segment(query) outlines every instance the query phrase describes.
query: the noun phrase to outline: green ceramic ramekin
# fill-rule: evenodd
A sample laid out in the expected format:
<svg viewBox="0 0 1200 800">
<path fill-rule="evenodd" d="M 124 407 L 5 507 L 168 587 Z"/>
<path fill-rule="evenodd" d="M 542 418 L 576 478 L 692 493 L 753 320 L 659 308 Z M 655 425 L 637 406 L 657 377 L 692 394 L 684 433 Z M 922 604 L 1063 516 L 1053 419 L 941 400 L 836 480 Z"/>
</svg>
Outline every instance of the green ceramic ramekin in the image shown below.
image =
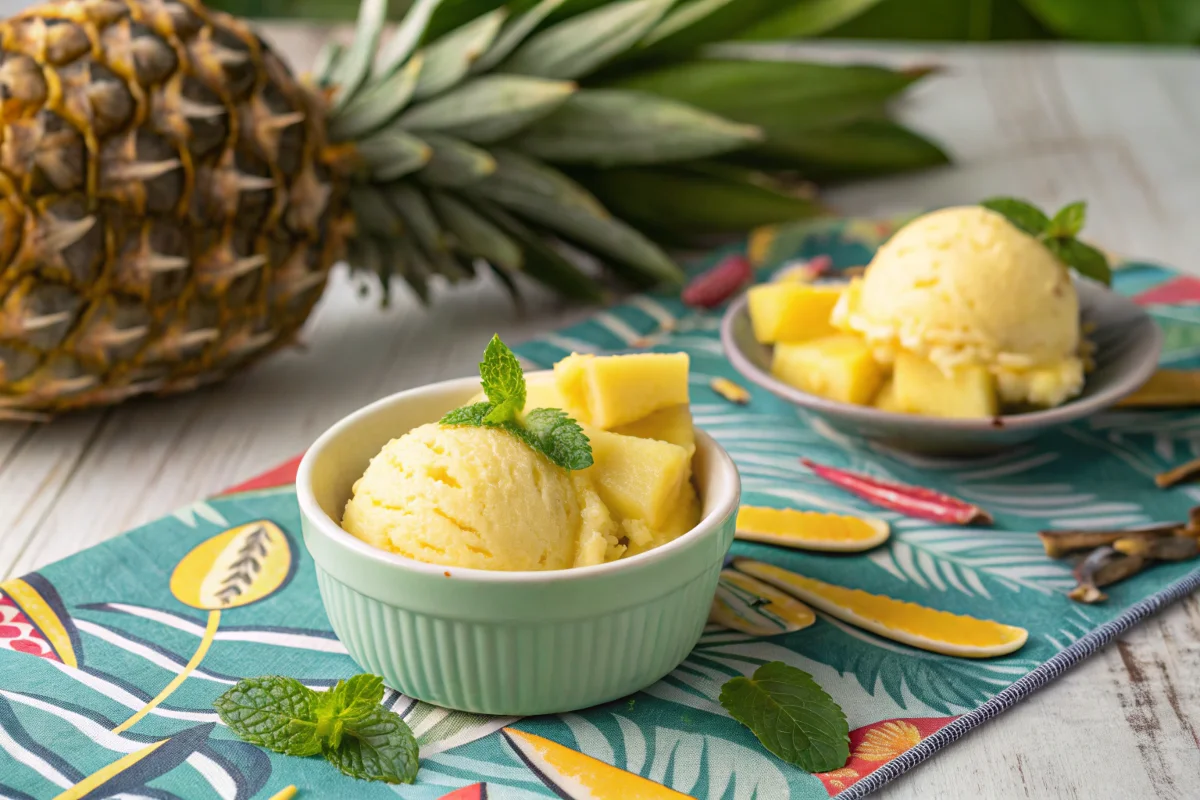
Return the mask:
<svg viewBox="0 0 1200 800">
<path fill-rule="evenodd" d="M 561 571 L 500 572 L 430 565 L 378 550 L 343 531 L 338 524 L 354 483 L 384 443 L 459 406 L 479 391 L 478 379 L 462 379 L 423 387 L 383 399 L 347 417 L 322 435 L 306 454 L 298 471 L 297 490 L 306 544 L 315 562 L 320 592 L 333 629 L 356 662 L 407 695 L 445 707 L 487 714 L 522 716 L 570 711 L 617 699 L 648 686 L 675 668 L 695 645 L 703 629 L 725 556 L 733 538 L 741 485 L 736 468 L 724 449 L 698 430 L 695 481 L 702 500 L 702 519 L 697 527 L 667 545 L 618 562 Z"/>
</svg>

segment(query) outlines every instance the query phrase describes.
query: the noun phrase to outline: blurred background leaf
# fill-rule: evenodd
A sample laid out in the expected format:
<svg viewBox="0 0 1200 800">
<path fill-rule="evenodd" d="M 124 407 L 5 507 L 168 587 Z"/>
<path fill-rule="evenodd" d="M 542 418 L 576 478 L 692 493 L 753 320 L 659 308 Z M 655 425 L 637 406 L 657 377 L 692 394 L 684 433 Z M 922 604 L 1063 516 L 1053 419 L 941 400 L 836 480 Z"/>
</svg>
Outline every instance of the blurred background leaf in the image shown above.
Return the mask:
<svg viewBox="0 0 1200 800">
<path fill-rule="evenodd" d="M 1049 28 L 1064 36 L 1098 41 L 1121 42 L 1151 42 L 1185 44 L 1200 42 L 1200 0 L 1023 0 L 1029 8 Z"/>
<path fill-rule="evenodd" d="M 1094 41 L 1177 44 L 1200 44 L 1200 0 L 681 0 L 675 12 L 685 16 L 690 7 L 704 7 L 711 10 L 701 24 L 669 32 L 646 49 L 651 52 L 674 54 L 712 40 L 716 31 L 725 37 L 763 40 L 808 37 L 966 41 L 1064 38 Z M 250 18 L 352 19 L 358 4 L 352 0 L 210 0 L 210 5 Z M 445 0 L 435 17 L 430 32 L 431 39 L 484 12 L 505 4 L 503 0 Z M 602 4 L 606 0 L 567 0 L 551 18 L 556 20 Z M 409 0 L 390 0 L 390 15 L 398 18 L 409 5 Z M 514 0 L 509 4 L 516 12 L 531 7 L 537 0 Z"/>
<path fill-rule="evenodd" d="M 857 38 L 923 40 L 957 40 L 961 41 L 1042 39 L 1051 36 L 1018 0 L 883 0 L 862 14 L 827 32 L 827 36 L 833 38 Z M 1138 0 L 1113 0 L 1117 2 L 1133 3 Z"/>
</svg>

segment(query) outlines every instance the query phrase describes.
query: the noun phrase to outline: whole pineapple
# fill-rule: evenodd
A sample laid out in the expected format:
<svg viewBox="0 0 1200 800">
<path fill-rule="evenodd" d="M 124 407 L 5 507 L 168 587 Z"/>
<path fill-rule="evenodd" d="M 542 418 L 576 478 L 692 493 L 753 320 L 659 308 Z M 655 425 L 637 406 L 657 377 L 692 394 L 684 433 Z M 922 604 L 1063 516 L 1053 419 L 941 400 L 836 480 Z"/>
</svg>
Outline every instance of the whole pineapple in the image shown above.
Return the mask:
<svg viewBox="0 0 1200 800">
<path fill-rule="evenodd" d="M 563 0 L 545 0 L 515 16 L 496 8 L 433 38 L 426 31 L 440 0 L 418 0 L 391 38 L 380 48 L 386 0 L 364 1 L 353 46 L 327 48 L 311 79 L 302 83 L 245 23 L 192 0 L 67 0 L 28 10 L 0 26 L 0 418 L 31 418 L 73 408 L 113 403 L 140 394 L 184 391 L 215 380 L 294 340 L 338 259 L 384 280 L 401 277 L 424 299 L 431 276 L 455 281 L 490 267 L 507 283 L 518 271 L 572 296 L 596 299 L 598 285 L 565 254 L 564 242 L 595 257 L 635 283 L 678 281 L 681 273 L 651 238 L 614 217 L 584 185 L 662 236 L 713 228 L 714 209 L 683 197 L 655 217 L 654 186 L 734 187 L 749 199 L 725 227 L 734 229 L 812 212 L 812 204 L 739 165 L 712 160 L 736 150 L 753 159 L 804 161 L 770 147 L 788 127 L 704 110 L 695 76 L 674 74 L 679 65 L 615 71 L 592 87 L 579 84 L 628 52 L 671 36 L 699 20 L 695 3 L 670 12 L 675 0 L 621 0 L 557 20 Z M 913 78 L 877 70 L 884 97 Z M 643 172 L 643 164 L 682 163 L 681 171 Z M 784 67 L 779 76 L 749 76 L 763 84 L 787 82 Z M 865 118 L 883 99 L 862 105 Z"/>
</svg>

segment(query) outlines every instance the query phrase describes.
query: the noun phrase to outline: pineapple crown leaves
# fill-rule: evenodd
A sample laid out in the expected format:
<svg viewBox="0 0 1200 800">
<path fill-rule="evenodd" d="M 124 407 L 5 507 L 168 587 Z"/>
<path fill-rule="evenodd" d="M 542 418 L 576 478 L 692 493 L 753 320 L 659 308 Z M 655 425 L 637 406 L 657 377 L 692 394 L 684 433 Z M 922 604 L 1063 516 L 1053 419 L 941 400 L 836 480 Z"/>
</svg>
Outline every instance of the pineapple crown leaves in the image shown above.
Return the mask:
<svg viewBox="0 0 1200 800">
<path fill-rule="evenodd" d="M 1107 258 L 1102 251 L 1075 238 L 1081 232 L 1086 220 L 1086 202 L 1080 201 L 1068 204 L 1051 217 L 1037 207 L 1023 200 L 1005 197 L 996 197 L 982 201 L 980 205 L 1002 215 L 1014 226 L 1040 241 L 1063 263 L 1085 276 L 1107 285 L 1112 283 L 1112 270 Z"/>
<path fill-rule="evenodd" d="M 444 426 L 497 428 L 514 436 L 561 468 L 569 470 L 583 470 L 593 465 L 593 457 L 590 442 L 578 423 L 560 409 L 548 408 L 535 409 L 520 417 L 526 402 L 526 385 L 523 371 L 517 358 L 495 334 L 485 349 L 484 360 L 479 364 L 482 387 L 488 400 L 452 410 L 439 421 Z"/>
<path fill-rule="evenodd" d="M 350 206 L 357 223 L 347 247 L 353 267 L 387 279 L 398 275 L 422 298 L 432 276 L 458 280 L 487 264 L 510 286 L 517 271 L 577 298 L 596 301 L 605 295 L 575 256 L 597 260 L 636 285 L 681 284 L 683 274 L 659 244 L 694 232 L 733 231 L 814 214 L 814 204 L 745 169 L 718 181 L 705 177 L 706 196 L 662 198 L 680 207 L 663 212 L 658 190 L 647 214 L 629 208 L 631 183 L 646 175 L 688 181 L 705 162 L 745 153 L 741 166 L 793 172 L 827 156 L 838 125 L 876 118 L 888 98 L 915 78 L 901 73 L 832 67 L 776 62 L 768 75 L 752 60 L 698 55 L 699 45 L 730 37 L 760 18 L 729 2 L 681 3 L 677 0 L 527 0 L 468 4 L 415 0 L 391 37 L 381 42 L 386 1 L 363 0 L 354 40 L 346 47 L 331 45 L 319 56 L 313 79 L 331 98 L 326 126 L 337 166 L 350 173 Z M 853 137 L 854 147 L 887 151 L 884 161 L 868 153 L 837 153 L 832 158 L 854 172 L 854 162 L 905 167 L 945 160 L 940 150 L 902 128 L 877 124 Z M 786 87 L 804 101 L 781 121 L 773 95 Z M 694 92 L 696 81 L 709 68 L 727 77 L 714 92 Z M 681 56 L 693 57 L 698 74 L 671 72 Z M 820 14 L 803 24 L 820 27 L 836 23 Z M 832 91 L 821 89 L 831 75 L 845 77 Z M 754 203 L 743 202 L 749 185 Z"/>
</svg>

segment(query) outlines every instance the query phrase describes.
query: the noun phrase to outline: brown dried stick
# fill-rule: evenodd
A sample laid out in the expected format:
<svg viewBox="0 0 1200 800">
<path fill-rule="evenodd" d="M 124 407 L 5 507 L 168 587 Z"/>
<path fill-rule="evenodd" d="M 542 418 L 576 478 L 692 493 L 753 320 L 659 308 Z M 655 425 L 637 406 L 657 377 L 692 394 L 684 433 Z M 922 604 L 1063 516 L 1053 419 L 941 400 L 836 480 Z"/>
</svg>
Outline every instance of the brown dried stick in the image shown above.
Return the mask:
<svg viewBox="0 0 1200 800">
<path fill-rule="evenodd" d="M 1100 547 L 1095 550 L 1075 568 L 1074 573 L 1079 585 L 1068 594 L 1071 599 L 1088 604 L 1101 602 L 1107 599 L 1107 595 L 1100 591 L 1100 587 L 1112 584 L 1125 579 L 1141 571 L 1149 563 L 1149 559 L 1139 555 L 1126 555 L 1111 547 Z"/>
<path fill-rule="evenodd" d="M 1112 546 L 1118 552 L 1131 556 L 1139 556 L 1157 561 L 1181 561 L 1191 559 L 1200 553 L 1200 540 L 1192 536 L 1180 535 L 1155 539 L 1133 538 L 1122 538 L 1114 542 Z"/>
<path fill-rule="evenodd" d="M 1200 476 L 1200 459 L 1195 459 L 1158 475 L 1155 478 L 1156 485 L 1160 488 L 1169 488 Z"/>
<path fill-rule="evenodd" d="M 1181 523 L 1170 523 L 1137 528 L 1106 530 L 1053 530 L 1039 531 L 1038 535 L 1048 556 L 1052 558 L 1061 558 L 1073 552 L 1111 545 L 1120 539 L 1153 539 L 1173 536 L 1184 530 L 1185 526 Z"/>
</svg>

